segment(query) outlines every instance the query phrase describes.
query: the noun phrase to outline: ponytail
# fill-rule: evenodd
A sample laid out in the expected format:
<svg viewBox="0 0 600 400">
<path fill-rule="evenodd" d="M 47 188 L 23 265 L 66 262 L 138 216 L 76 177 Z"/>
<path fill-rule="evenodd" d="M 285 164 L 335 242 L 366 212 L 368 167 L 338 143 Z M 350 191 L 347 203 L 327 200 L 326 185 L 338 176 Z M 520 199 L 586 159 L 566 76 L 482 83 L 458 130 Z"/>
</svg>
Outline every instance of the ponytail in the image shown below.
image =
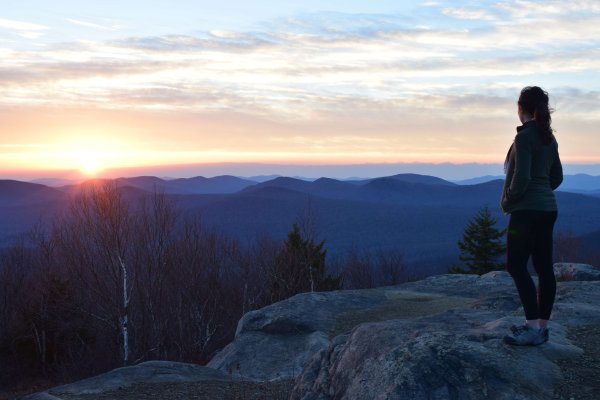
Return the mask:
<svg viewBox="0 0 600 400">
<path fill-rule="evenodd" d="M 553 130 L 551 126 L 551 111 L 548 106 L 540 103 L 535 109 L 534 114 L 534 118 L 537 124 L 540 136 L 541 136 L 542 141 L 546 146 L 552 142 L 553 134 Z"/>
<path fill-rule="evenodd" d="M 533 116 L 536 122 L 542 143 L 546 145 L 550 144 L 553 139 L 553 130 L 551 126 L 551 114 L 553 110 L 549 108 L 549 98 L 547 92 L 536 86 L 529 86 L 522 89 L 518 103 L 524 111 Z"/>
</svg>

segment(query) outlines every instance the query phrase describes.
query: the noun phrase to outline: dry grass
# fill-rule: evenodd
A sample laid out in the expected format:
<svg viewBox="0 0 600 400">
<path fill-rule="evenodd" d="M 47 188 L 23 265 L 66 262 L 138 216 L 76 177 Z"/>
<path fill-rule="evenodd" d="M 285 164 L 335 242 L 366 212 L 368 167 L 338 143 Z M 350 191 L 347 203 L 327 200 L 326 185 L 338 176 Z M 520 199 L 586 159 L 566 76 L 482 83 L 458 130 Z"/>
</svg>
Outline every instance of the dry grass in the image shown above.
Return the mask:
<svg viewBox="0 0 600 400">
<path fill-rule="evenodd" d="M 427 295 L 416 293 L 399 292 L 391 295 L 389 299 L 378 307 L 365 310 L 358 310 L 345 312 L 338 315 L 336 319 L 336 324 L 334 330 L 330 335 L 331 338 L 345 332 L 349 332 L 352 328 L 362 323 L 369 322 L 376 322 L 397 319 L 407 319 L 435 314 L 459 307 L 468 305 L 472 303 L 474 299 L 456 297 Z"/>
<path fill-rule="evenodd" d="M 568 338 L 577 346 L 584 350 L 584 354 L 578 358 L 572 359 L 564 359 L 557 362 L 561 369 L 564 379 L 555 389 L 554 399 L 567 400 L 573 399 L 578 400 L 596 400 L 600 398 L 600 326 L 596 325 L 589 325 L 585 326 L 570 327 L 568 333 Z"/>
<path fill-rule="evenodd" d="M 92 395 L 60 395 L 61 399 L 68 400 L 153 400 L 157 399 L 166 400 L 178 400 L 182 399 L 199 400 L 285 400 L 289 399 L 294 382 L 290 380 L 284 380 L 272 382 L 256 382 L 240 381 L 236 382 L 215 380 L 195 383 L 161 383 L 132 385 L 125 388 Z"/>
</svg>

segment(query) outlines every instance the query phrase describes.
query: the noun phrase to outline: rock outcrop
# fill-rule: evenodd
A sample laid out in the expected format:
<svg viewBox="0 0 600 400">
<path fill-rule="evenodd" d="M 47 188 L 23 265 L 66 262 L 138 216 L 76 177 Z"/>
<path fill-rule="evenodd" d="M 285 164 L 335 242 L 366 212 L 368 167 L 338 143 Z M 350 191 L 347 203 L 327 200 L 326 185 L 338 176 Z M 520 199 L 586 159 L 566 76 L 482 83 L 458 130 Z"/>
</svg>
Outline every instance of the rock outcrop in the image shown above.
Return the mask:
<svg viewBox="0 0 600 400">
<path fill-rule="evenodd" d="M 593 266 L 585 264 L 569 263 L 555 263 L 554 268 L 555 276 L 558 281 L 596 281 L 600 280 L 600 270 L 593 267 Z"/>
<path fill-rule="evenodd" d="M 600 323 L 600 282 L 580 282 L 578 278 L 587 279 L 595 269 L 589 266 L 573 264 L 556 264 L 557 276 L 565 282 L 559 283 L 550 343 L 534 348 L 516 348 L 503 344 L 502 338 L 513 324 L 520 324 L 524 321 L 521 306 L 511 277 L 504 271 L 493 272 L 480 277 L 475 275 L 441 275 L 397 286 L 365 290 L 322 293 L 306 293 L 245 315 L 239 324 L 235 340 L 208 364 L 235 376 L 261 380 L 296 377 L 301 365 L 306 365 L 298 377 L 292 398 L 305 400 L 346 399 L 482 399 L 551 399 L 554 384 L 562 377 L 555 360 L 577 356 L 582 352 L 565 338 L 568 325 Z"/>
<path fill-rule="evenodd" d="M 468 303 L 469 299 L 456 296 L 445 296 L 437 294 L 425 294 L 391 287 L 378 289 L 307 293 L 298 295 L 286 300 L 246 314 L 239 322 L 235 340 L 214 357 L 207 366 L 221 370 L 233 376 L 259 380 L 296 378 L 310 358 L 316 353 L 327 348 L 337 335 L 346 333 L 360 322 L 398 318 L 407 318 L 435 313 Z"/>
<path fill-rule="evenodd" d="M 75 397 L 89 395 L 96 395 L 113 391 L 117 389 L 123 389 L 136 384 L 153 383 L 196 382 L 219 380 L 228 381 L 234 379 L 223 372 L 203 366 L 184 363 L 165 361 L 149 361 L 133 366 L 118 368 L 109 372 L 73 383 L 53 388 L 45 392 L 27 396 L 23 400 L 60 400 L 62 396 Z"/>
<path fill-rule="evenodd" d="M 560 380 L 560 370 L 552 361 L 559 358 L 579 355 L 579 350 L 564 340 L 564 328 L 553 329 L 553 342 L 539 348 L 515 348 L 502 344 L 501 337 L 518 318 L 501 316 L 487 311 L 452 310 L 439 315 L 411 320 L 394 320 L 376 323 L 364 324 L 356 328 L 345 340 L 341 340 L 314 356 L 299 379 L 293 394 L 293 399 L 476 399 L 552 399 L 553 383 Z"/>
<path fill-rule="evenodd" d="M 210 361 L 207 367 L 189 366 L 185 364 L 153 362 L 116 370 L 78 383 L 53 389 L 44 394 L 46 399 L 60 398 L 61 394 L 91 393 L 98 388 L 121 386 L 133 382 L 185 379 L 233 379 L 263 381 L 292 378 L 297 380 L 291 398 L 295 400 L 374 399 L 547 399 L 553 397 L 553 387 L 563 379 L 556 361 L 580 355 L 582 351 L 567 339 L 568 328 L 574 326 L 600 324 L 600 276 L 593 267 L 579 264 L 555 264 L 555 271 L 559 280 L 549 343 L 536 347 L 511 347 L 501 341 L 511 325 L 523 323 L 523 313 L 512 279 L 506 272 L 500 271 L 482 275 L 442 275 L 400 285 L 373 289 L 302 294 L 245 315 L 239 322 L 235 339 Z M 177 372 L 162 374 L 170 369 Z"/>
</svg>

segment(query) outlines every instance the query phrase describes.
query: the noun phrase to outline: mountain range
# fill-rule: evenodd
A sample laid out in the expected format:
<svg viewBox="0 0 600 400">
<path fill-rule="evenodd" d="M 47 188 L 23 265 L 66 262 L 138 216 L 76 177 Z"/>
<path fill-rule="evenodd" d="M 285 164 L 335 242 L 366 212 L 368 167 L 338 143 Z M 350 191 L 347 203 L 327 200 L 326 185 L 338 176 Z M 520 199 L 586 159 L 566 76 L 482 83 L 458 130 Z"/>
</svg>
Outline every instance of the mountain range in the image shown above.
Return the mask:
<svg viewBox="0 0 600 400">
<path fill-rule="evenodd" d="M 309 218 L 315 222 L 317 236 L 324 241 L 331 257 L 344 254 L 351 248 L 370 251 L 401 251 L 408 263 L 418 264 L 425 268 L 444 270 L 458 259 L 457 241 L 461 238 L 464 227 L 480 208 L 487 205 L 501 228 L 506 227 L 507 219 L 498 208 L 499 195 L 502 189 L 503 180 L 495 179 L 474 184 L 459 184 L 431 176 L 412 174 L 400 174 L 391 176 L 369 179 L 341 180 L 322 178 L 311 181 L 297 178 L 277 177 L 259 182 L 232 176 L 204 177 L 166 180 L 150 176 L 116 179 L 116 183 L 131 199 L 161 191 L 173 199 L 184 214 L 194 218 L 200 217 L 203 225 L 238 238 L 242 243 L 250 244 L 260 237 L 283 239 L 290 230 L 293 223 L 303 218 Z M 5 180 L 0 182 L 0 244 L 6 245 L 12 243 L 17 235 L 28 230 L 36 223 L 48 223 L 56 213 L 65 210 L 71 197 L 83 184 L 51 187 L 39 184 Z M 556 230 L 584 238 L 589 245 L 600 233 L 600 198 L 589 194 L 562 192 L 556 192 L 560 210 Z M 572 182 L 590 185 L 599 177 L 582 177 L 574 176 Z"/>
<path fill-rule="evenodd" d="M 139 176 L 132 178 L 119 178 L 125 185 L 136 186 L 149 191 L 156 187 L 167 193 L 231 193 L 248 186 L 273 180 L 282 176 L 278 175 L 264 175 L 245 177 L 237 177 L 229 175 L 223 175 L 210 178 L 199 176 L 191 178 L 159 178 L 152 176 Z M 575 192 L 600 196 L 600 176 L 594 176 L 586 174 L 566 175 L 559 191 Z M 431 178 L 448 184 L 469 185 L 484 183 L 495 180 L 504 180 L 504 175 L 486 175 L 468 179 L 450 181 L 432 177 Z M 52 187 L 62 187 L 75 184 L 78 182 L 60 178 L 46 178 L 30 181 Z M 412 175 L 413 183 L 428 183 L 427 175 L 412 174 L 404 173 L 396 176 L 403 176 L 403 179 L 410 182 Z M 358 183 L 370 180 L 363 178 L 350 178 L 337 181 Z M 307 181 L 315 181 L 317 178 L 311 178 L 296 176 L 292 178 Z M 429 179 L 429 183 L 434 182 Z"/>
</svg>

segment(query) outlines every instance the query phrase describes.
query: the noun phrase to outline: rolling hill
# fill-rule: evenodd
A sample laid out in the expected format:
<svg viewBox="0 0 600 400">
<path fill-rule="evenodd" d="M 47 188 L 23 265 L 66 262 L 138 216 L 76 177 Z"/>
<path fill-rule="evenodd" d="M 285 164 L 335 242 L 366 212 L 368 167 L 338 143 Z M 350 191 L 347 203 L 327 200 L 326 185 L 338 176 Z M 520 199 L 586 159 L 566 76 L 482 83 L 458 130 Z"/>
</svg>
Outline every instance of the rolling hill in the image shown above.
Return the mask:
<svg viewBox="0 0 600 400">
<path fill-rule="evenodd" d="M 370 250 L 391 250 L 403 252 L 408 263 L 444 270 L 458 258 L 457 243 L 466 224 L 481 207 L 487 205 L 502 229 L 509 219 L 497 208 L 503 181 L 495 180 L 473 185 L 459 185 L 433 177 L 410 174 L 402 174 L 393 176 L 349 182 L 326 178 L 309 181 L 293 178 L 279 177 L 260 183 L 248 181 L 233 177 L 195 178 L 167 181 L 153 177 L 121 178 L 116 183 L 132 202 L 161 190 L 173 199 L 185 216 L 202 219 L 202 224 L 237 238 L 243 243 L 250 244 L 262 236 L 283 240 L 295 221 L 309 214 L 316 222 L 319 237 L 325 240 L 330 256 L 342 255 L 352 247 Z M 14 234 L 28 229 L 41 218 L 50 219 L 53 213 L 67 206 L 69 195 L 77 192 L 82 186 L 63 187 L 59 190 L 43 186 L 12 181 L 0 181 L 0 226 L 3 242 L 7 243 Z M 556 192 L 560 210 L 556 231 L 567 231 L 579 236 L 595 233 L 600 225 L 600 198 L 575 193 Z"/>
<path fill-rule="evenodd" d="M 67 196 L 62 191 L 39 184 L 23 182 L 11 180 L 0 180 L 0 246 L 9 244 L 14 240 L 16 236 L 29 230 L 35 225 L 44 221 L 46 217 L 52 215 L 62 209 L 65 205 Z"/>
</svg>

